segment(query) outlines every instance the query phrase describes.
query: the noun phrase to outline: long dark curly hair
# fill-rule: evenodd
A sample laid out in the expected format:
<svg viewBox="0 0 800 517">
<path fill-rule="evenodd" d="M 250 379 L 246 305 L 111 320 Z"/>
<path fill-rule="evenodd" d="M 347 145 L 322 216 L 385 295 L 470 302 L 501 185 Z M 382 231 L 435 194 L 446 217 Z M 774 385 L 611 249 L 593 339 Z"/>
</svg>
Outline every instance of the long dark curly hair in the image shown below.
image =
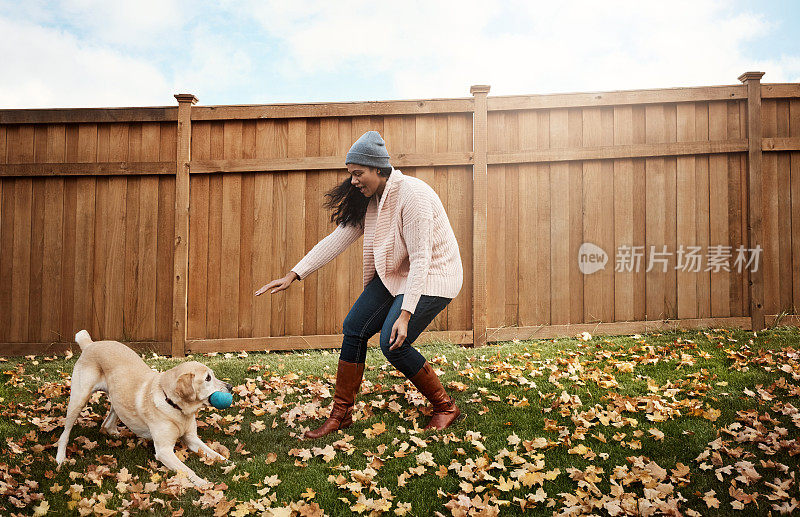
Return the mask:
<svg viewBox="0 0 800 517">
<path fill-rule="evenodd" d="M 370 199 L 366 197 L 356 188 L 352 185 L 350 176 L 342 182 L 330 190 L 325 195 L 326 199 L 323 204 L 324 207 L 332 211 L 330 220 L 338 225 L 342 224 L 363 227 L 366 212 Z M 393 168 L 378 168 L 378 175 L 388 178 Z"/>
</svg>

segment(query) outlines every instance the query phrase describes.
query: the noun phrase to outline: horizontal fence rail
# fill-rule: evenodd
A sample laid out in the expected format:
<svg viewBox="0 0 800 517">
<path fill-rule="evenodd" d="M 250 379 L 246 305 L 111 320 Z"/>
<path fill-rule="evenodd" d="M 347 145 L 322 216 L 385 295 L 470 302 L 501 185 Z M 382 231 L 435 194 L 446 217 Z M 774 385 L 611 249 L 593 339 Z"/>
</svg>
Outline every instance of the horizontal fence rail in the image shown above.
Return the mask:
<svg viewBox="0 0 800 517">
<path fill-rule="evenodd" d="M 760 84 L 762 73 L 743 73 L 740 85 L 547 95 L 489 97 L 489 86 L 474 86 L 468 98 L 368 102 L 197 107 L 193 95 L 176 95 L 178 107 L 0 110 L 0 331 L 0 355 L 55 353 L 71 347 L 74 333 L 85 327 L 95 339 L 118 339 L 140 349 L 175 355 L 216 351 L 339 348 L 343 318 L 361 291 L 361 240 L 309 277 L 278 294 L 253 297 L 256 288 L 283 275 L 335 226 L 322 206 L 325 192 L 348 177 L 343 159 L 351 144 L 367 129 L 383 134 L 395 167 L 430 184 L 442 200 L 458 241 L 465 273 L 462 291 L 419 338 L 471 345 L 514 339 L 545 338 L 581 333 L 622 334 L 662 329 L 725 326 L 754 329 L 779 323 L 798 325 L 800 284 L 800 84 Z M 590 273 L 581 270 L 581 247 L 590 244 L 606 266 Z M 758 269 L 736 267 L 737 251 L 760 249 Z M 643 266 L 635 270 L 623 258 L 637 249 Z M 699 250 L 702 267 L 688 268 L 689 249 Z"/>
</svg>

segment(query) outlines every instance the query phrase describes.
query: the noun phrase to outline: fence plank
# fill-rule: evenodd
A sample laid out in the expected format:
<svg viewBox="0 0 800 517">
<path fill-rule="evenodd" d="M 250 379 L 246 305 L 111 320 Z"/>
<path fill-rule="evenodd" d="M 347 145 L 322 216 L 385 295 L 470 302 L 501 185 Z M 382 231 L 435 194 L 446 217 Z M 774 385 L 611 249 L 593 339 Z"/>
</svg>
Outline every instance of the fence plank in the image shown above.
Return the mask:
<svg viewBox="0 0 800 517">
<path fill-rule="evenodd" d="M 448 181 L 449 202 L 450 208 L 448 213 L 458 243 L 462 263 L 463 275 L 462 289 L 459 294 L 449 305 L 448 322 L 448 329 L 456 330 L 469 329 L 472 325 L 472 256 L 471 252 L 472 232 L 472 191 L 470 187 L 472 172 L 471 168 L 461 167 L 450 167 Z M 460 115 L 448 115 L 448 150 L 454 151 L 472 150 L 472 141 L 471 118 Z"/>
<path fill-rule="evenodd" d="M 330 292 L 336 284 L 336 274 L 343 259 L 340 255 L 333 263 L 318 271 L 318 301 L 326 300 L 328 303 L 321 303 L 317 310 L 317 334 L 334 333 L 341 331 L 341 322 L 338 318 L 338 306 L 337 301 L 339 294 Z M 325 199 L 324 194 L 336 185 L 338 177 L 336 171 L 326 171 L 318 177 L 319 192 L 316 198 L 310 201 L 316 210 L 318 232 L 316 241 L 321 240 L 335 229 L 335 224 L 329 221 L 330 212 L 322 206 Z M 326 155 L 335 153 L 339 147 L 339 118 L 325 118 L 320 121 L 319 140 L 319 154 Z M 394 139 L 389 133 L 389 125 L 385 130 L 385 139 L 390 153 L 394 153 Z M 394 117 L 398 124 L 402 123 L 401 119 Z"/>
<path fill-rule="evenodd" d="M 108 335 L 104 325 L 107 315 L 107 293 L 108 285 L 104 281 L 106 277 L 104 272 L 109 261 L 109 255 L 113 250 L 109 250 L 108 245 L 110 240 L 108 235 L 110 219 L 109 208 L 109 190 L 108 177 L 98 177 L 95 181 L 95 216 L 92 222 L 95 242 L 94 251 L 93 269 L 90 274 L 92 278 L 91 305 L 91 321 L 81 325 L 96 339 L 111 339 Z M 98 152 L 109 152 L 102 144 L 98 149 Z"/>
<path fill-rule="evenodd" d="M 155 339 L 159 341 L 172 341 L 175 312 L 182 310 L 183 314 L 187 313 L 186 293 L 187 265 L 182 267 L 180 278 L 183 285 L 179 294 L 179 307 L 173 307 L 175 301 L 173 279 L 178 276 L 175 271 L 175 262 L 176 258 L 184 263 L 187 259 L 187 253 L 178 258 L 173 250 L 182 245 L 186 245 L 185 240 L 188 236 L 188 232 L 181 232 L 177 234 L 181 241 L 176 243 L 176 222 L 176 179 L 167 177 L 159 177 L 158 181 L 156 276 L 156 304 Z M 176 339 L 176 346 L 172 356 L 183 357 L 183 346 L 180 340 Z M 186 327 L 186 317 L 182 316 L 178 322 L 180 335 L 184 335 Z M 185 184 L 188 192 L 188 173 Z M 188 218 L 188 208 L 184 215 Z M 188 219 L 185 226 L 188 230 Z"/>
<path fill-rule="evenodd" d="M 247 291 L 251 297 L 256 289 L 268 283 L 274 279 L 270 265 L 272 258 L 272 241 L 271 237 L 272 223 L 272 175 L 266 174 L 259 174 L 254 177 L 252 262 L 253 288 Z M 254 299 L 252 303 L 252 337 L 265 336 L 270 336 L 270 320 L 272 308 L 271 306 L 273 297 L 270 293 L 266 293 Z"/>
<path fill-rule="evenodd" d="M 106 234 L 108 241 L 104 244 L 107 249 L 107 263 L 104 269 L 104 276 L 102 280 L 106 290 L 106 308 L 103 326 L 106 339 L 114 339 L 118 340 L 123 338 L 123 318 L 125 302 L 125 246 L 126 222 L 128 215 L 126 204 L 126 198 L 127 182 L 125 178 L 110 178 L 108 189 L 108 207 L 106 223 L 109 227 Z"/>
<path fill-rule="evenodd" d="M 766 313 L 773 314 L 780 311 L 780 278 L 779 221 L 778 203 L 773 202 L 778 199 L 778 187 L 777 154 L 773 153 L 763 154 L 762 163 L 762 199 L 768 201 L 762 204 L 762 216 L 764 267 L 763 275 L 764 287 L 764 299 L 763 306 Z M 761 110 L 762 129 L 765 137 L 777 137 L 777 101 L 770 99 L 762 101 Z"/>
<path fill-rule="evenodd" d="M 647 278 L 645 257 L 646 257 L 646 228 L 647 208 L 646 199 L 647 193 L 646 160 L 637 158 L 633 163 L 633 246 L 637 249 L 645 252 L 642 258 L 643 263 L 640 268 L 633 273 L 634 291 L 633 299 L 635 320 L 644 320 L 646 316 L 646 286 Z M 634 143 L 645 143 L 647 138 L 646 119 L 646 109 L 642 106 L 635 106 L 632 110 L 632 137 Z"/>
<path fill-rule="evenodd" d="M 32 180 L 28 178 L 21 178 L 14 181 L 13 208 L 13 270 L 11 288 L 11 322 L 9 338 L 14 341 L 27 341 L 30 301 L 30 278 L 31 240 Z"/>
<path fill-rule="evenodd" d="M 11 323 L 9 335 L 12 340 L 27 340 L 29 328 L 30 314 L 31 230 L 33 195 L 32 180 L 28 178 L 20 178 L 14 182 L 13 212 L 12 269 L 11 282 L 7 284 L 11 291 L 10 309 L 11 313 Z M 33 160 L 35 145 L 35 133 L 33 125 L 25 125 L 14 128 L 8 135 L 8 162 L 28 162 Z"/>
<path fill-rule="evenodd" d="M 64 183 L 63 178 L 53 178 L 45 181 L 44 226 L 43 231 L 44 235 L 43 246 L 46 251 L 43 256 L 42 297 L 42 310 L 41 341 L 59 340 L 59 332 L 62 306 L 61 299 L 63 243 L 62 236 L 63 229 Z"/>
<path fill-rule="evenodd" d="M 748 162 L 748 154 L 746 153 L 739 156 L 740 178 L 740 206 L 742 211 L 740 224 L 741 228 L 741 237 L 748 259 L 750 254 L 747 249 L 749 241 L 749 214 L 748 210 L 749 206 L 748 175 L 749 171 Z M 751 303 L 750 296 L 750 277 L 749 266 L 745 269 L 743 265 L 743 270 L 739 280 L 741 284 L 742 299 L 741 302 L 743 316 L 749 316 Z M 748 136 L 748 126 L 747 101 L 742 101 L 738 103 L 739 110 L 740 130 L 740 135 L 747 140 Z"/>
<path fill-rule="evenodd" d="M 627 158 L 661 157 L 680 156 L 703 154 L 724 154 L 746 152 L 748 143 L 743 139 L 709 142 L 686 142 L 603 146 L 576 148 L 553 149 L 538 151 L 497 151 L 489 153 L 489 164 L 530 163 L 592 160 L 609 160 Z M 765 147 L 770 145 L 779 149 L 796 145 L 794 140 L 774 139 L 768 141 Z"/>
<path fill-rule="evenodd" d="M 109 339 L 105 324 L 108 313 L 108 292 L 109 284 L 105 282 L 106 278 L 105 272 L 109 261 L 109 255 L 113 253 L 114 248 L 109 247 L 109 233 L 111 224 L 109 198 L 109 177 L 97 177 L 95 191 L 96 216 L 94 220 L 95 253 L 92 275 L 92 328 L 87 330 L 104 339 Z M 97 126 L 97 146 L 96 161 L 110 162 L 111 144 L 111 126 L 107 124 Z"/>
<path fill-rule="evenodd" d="M 800 152 L 791 152 L 790 157 L 791 195 L 792 266 L 793 308 L 796 315 L 800 311 L 800 238 L 794 238 L 800 230 Z M 789 129 L 791 137 L 796 138 L 800 137 L 800 99 L 790 99 L 790 124 Z"/>
<path fill-rule="evenodd" d="M 239 328 L 238 315 L 240 259 L 241 234 L 242 188 L 242 176 L 239 174 L 223 175 L 222 182 L 220 280 L 220 331 L 220 336 L 226 338 L 237 337 Z M 226 135 L 229 129 L 226 125 Z"/>
<path fill-rule="evenodd" d="M 31 254 L 30 299 L 28 336 L 31 341 L 43 341 L 44 332 L 42 326 L 43 312 L 43 305 L 42 294 L 43 290 L 44 234 L 44 224 L 45 182 L 43 178 L 34 178 L 32 184 L 31 241 Z M 47 157 L 47 126 L 36 125 L 34 129 L 34 153 L 33 160 L 38 161 L 45 161 Z"/>
<path fill-rule="evenodd" d="M 273 119 L 341 117 L 360 117 L 371 116 L 440 113 L 458 113 L 471 111 L 471 99 L 467 98 L 459 99 L 429 99 L 390 101 L 351 102 L 308 104 L 284 104 L 237 106 L 201 106 L 192 111 L 192 120 Z M 0 111 L 0 117 L 4 112 Z"/>
<path fill-rule="evenodd" d="M 570 248 L 567 263 L 574 263 L 581 245 L 584 241 L 583 213 L 584 207 L 583 202 L 584 196 L 583 177 L 583 168 L 581 163 L 574 162 L 569 164 L 569 209 L 570 225 L 569 234 Z M 569 267 L 570 308 L 570 322 L 584 322 L 584 305 L 585 296 L 583 275 L 577 267 Z M 568 109 L 568 146 L 573 147 L 583 147 L 583 130 L 582 109 Z"/>
<path fill-rule="evenodd" d="M 135 122 L 152 121 L 175 121 L 177 117 L 177 111 L 175 107 L 138 107 L 134 108 L 81 108 L 59 109 L 24 109 L 0 110 L 0 124 L 68 124 L 91 123 Z"/>
<path fill-rule="evenodd" d="M 224 338 L 238 337 L 238 315 L 241 233 L 242 187 L 242 174 L 227 174 L 222 176 L 222 193 L 221 260 L 220 283 L 220 335 Z M 242 121 L 225 121 L 223 126 L 224 142 L 224 158 L 229 159 L 241 159 L 243 128 Z"/>
<path fill-rule="evenodd" d="M 229 339 L 212 339 L 192 340 L 187 343 L 193 353 L 248 351 L 271 350 L 269 351 L 337 348 L 341 346 L 342 334 L 326 335 L 289 336 Z M 416 342 L 421 344 L 431 341 L 445 340 L 455 344 L 468 344 L 472 342 L 472 331 L 426 331 L 421 334 Z M 369 345 L 375 347 L 378 342 L 378 334 L 369 340 Z"/>
<path fill-rule="evenodd" d="M 0 179 L 0 185 L 2 185 L 2 206 L 0 206 L 0 287 L 0 327 L 8 333 L 11 327 L 12 307 L 12 291 L 14 258 L 13 253 L 14 231 L 14 192 L 16 179 Z"/>
<path fill-rule="evenodd" d="M 45 180 L 41 178 L 32 178 L 32 187 L 30 262 L 29 294 L 30 299 L 27 335 L 30 341 L 44 341 L 44 336 L 42 329 L 42 317 L 43 303 L 42 296 L 44 242 L 45 187 Z"/>
<path fill-rule="evenodd" d="M 223 272 L 221 255 L 222 251 L 223 191 L 223 175 L 215 175 L 209 182 L 209 235 L 207 295 L 208 299 L 207 320 L 207 336 L 219 338 L 223 336 L 221 330 L 221 306 L 222 302 L 221 285 Z M 224 124 L 220 122 L 214 122 L 211 127 L 210 153 L 212 158 L 222 158 L 224 151 Z"/>
<path fill-rule="evenodd" d="M 730 327 L 750 330 L 750 318 L 734 317 L 728 318 L 713 318 L 678 320 L 645 320 L 629 322 L 591 323 L 511 328 L 505 328 L 489 329 L 491 341 L 506 341 L 514 339 L 524 340 L 535 339 L 551 339 L 566 336 L 573 336 L 586 331 L 594 336 L 611 335 L 627 335 L 640 333 L 692 329 L 710 329 L 724 327 Z"/>
<path fill-rule="evenodd" d="M 664 218 L 666 207 L 665 191 L 666 185 L 664 158 L 654 158 L 645 160 L 646 180 L 646 237 L 645 260 L 647 270 L 646 277 L 646 319 L 666 319 L 665 304 L 665 289 L 666 273 L 665 266 L 657 260 L 662 257 L 666 244 L 666 222 Z M 666 125 L 663 105 L 648 105 L 645 110 L 646 136 L 648 143 L 660 143 L 666 141 Z"/>
<path fill-rule="evenodd" d="M 791 221 L 791 198 L 790 158 L 789 153 L 780 152 L 776 154 L 777 206 L 777 213 L 782 215 L 777 217 L 778 231 L 778 274 L 780 279 L 778 297 L 778 309 L 774 312 L 778 313 L 792 309 L 792 285 L 788 280 L 792 275 L 792 257 L 791 248 L 792 244 Z M 785 99 L 779 99 L 776 103 L 776 137 L 786 139 L 789 135 L 789 102 Z"/>
<path fill-rule="evenodd" d="M 242 176 L 242 203 L 240 229 L 241 240 L 239 265 L 240 269 L 239 273 L 238 330 L 237 337 L 252 337 L 253 327 L 253 311 L 254 291 L 259 287 L 254 285 L 252 263 L 253 252 L 254 204 L 255 175 L 248 174 Z M 242 158 L 254 158 L 256 154 L 256 121 L 247 121 L 243 124 L 242 145 Z"/>
<path fill-rule="evenodd" d="M 257 288 L 268 283 L 274 279 L 270 265 L 272 254 L 271 244 L 272 214 L 271 208 L 273 199 L 272 188 L 273 175 L 264 173 L 255 174 L 254 183 L 253 208 L 253 249 L 252 264 L 254 287 L 248 293 L 251 297 Z M 252 331 L 253 337 L 266 336 L 270 335 L 271 306 L 273 297 L 269 292 L 253 299 L 253 312 Z M 271 149 L 268 138 L 272 133 L 271 128 L 273 121 L 257 121 L 255 137 L 255 154 L 259 157 L 267 156 Z"/>
<path fill-rule="evenodd" d="M 189 248 L 187 286 L 187 319 L 186 340 L 206 336 L 207 329 L 206 320 L 208 309 L 207 291 L 208 287 L 209 246 L 210 234 L 209 221 L 210 187 L 211 175 L 190 175 L 189 232 Z M 211 124 L 204 122 L 192 123 L 191 158 L 207 159 L 211 152 Z"/>
<path fill-rule="evenodd" d="M 536 230 L 536 250 L 537 261 L 536 272 L 537 284 L 541 283 L 541 294 L 537 293 L 536 312 L 538 322 L 549 324 L 551 320 L 551 303 L 553 292 L 551 277 L 551 271 L 553 266 L 552 245 L 554 238 L 554 227 L 551 211 L 552 184 L 550 165 L 540 164 L 534 168 L 537 203 Z M 550 147 L 550 112 L 539 112 L 537 116 L 537 149 L 544 149 Z M 564 240 L 564 235 L 560 234 L 556 238 Z"/>
<path fill-rule="evenodd" d="M 139 226 L 139 257 L 140 271 L 137 298 L 137 314 L 139 318 L 139 335 L 149 339 L 154 339 L 156 332 L 157 262 L 158 205 L 158 176 L 146 176 L 141 179 Z M 157 160 L 159 155 L 160 127 L 159 123 L 142 123 L 142 144 L 141 157 L 149 161 Z"/>
<path fill-rule="evenodd" d="M 304 202 L 303 222 L 304 226 L 303 239 L 300 243 L 300 258 L 323 237 L 319 235 L 318 225 L 320 212 L 319 203 L 320 195 L 319 186 L 320 174 L 303 174 L 304 180 L 304 191 L 302 195 Z M 310 282 L 304 282 L 302 291 L 303 297 L 301 308 L 303 313 L 302 322 L 303 334 L 317 334 L 321 333 L 318 329 L 318 313 L 322 311 L 323 299 L 318 294 L 320 275 L 316 275 Z M 319 119 L 310 119 L 306 121 L 303 137 L 305 141 L 302 147 L 305 151 L 305 156 L 319 156 L 320 123 Z"/>
<path fill-rule="evenodd" d="M 48 163 L 0 164 L 0 176 L 45 176 L 49 177 L 58 176 L 117 176 L 158 174 L 165 175 L 173 173 L 174 162 L 162 162 L 158 161 L 148 162 L 139 161 L 135 162 L 119 161 L 85 163 L 84 162 Z"/>
<path fill-rule="evenodd" d="M 171 355 L 183 358 L 186 333 L 188 305 L 187 294 L 188 271 L 189 207 L 190 185 L 189 172 L 183 164 L 190 158 L 190 148 L 191 128 L 188 128 L 189 134 L 178 138 L 178 124 L 160 123 L 159 160 L 176 160 L 175 177 L 160 177 L 158 188 L 158 207 L 157 262 L 156 339 L 170 341 L 173 349 Z M 178 152 L 178 146 L 182 145 L 181 157 Z M 179 172 L 179 165 L 184 170 Z"/>
<path fill-rule="evenodd" d="M 544 323 L 540 308 L 549 306 L 549 212 L 547 228 L 543 228 L 539 221 L 540 209 L 539 205 L 545 198 L 549 199 L 549 188 L 543 193 L 539 187 L 537 166 L 532 164 L 520 164 L 517 171 L 518 177 L 519 204 L 517 218 L 519 222 L 519 249 L 516 258 L 518 262 L 518 282 L 515 287 L 518 288 L 518 324 L 523 325 L 532 325 L 538 323 Z M 525 149 L 536 149 L 539 145 L 538 133 L 539 125 L 538 113 L 531 110 L 518 112 L 519 136 L 519 147 Z M 540 276 L 542 258 L 546 260 L 547 270 L 546 276 Z M 543 241 L 538 238 L 543 235 L 543 230 L 547 230 Z M 545 257 L 543 251 L 547 252 Z"/>
<path fill-rule="evenodd" d="M 488 104 L 489 111 L 506 110 L 596 107 L 614 105 L 653 104 L 746 98 L 746 91 L 740 86 L 715 86 L 713 87 L 661 89 L 655 90 L 638 90 L 603 92 L 559 94 L 553 95 L 536 95 L 497 97 L 490 98 Z"/>
<path fill-rule="evenodd" d="M 728 189 L 727 156 L 709 156 L 709 190 L 715 193 L 710 199 L 709 209 L 710 223 L 710 247 L 708 251 L 710 260 L 718 252 L 723 265 L 725 261 L 725 249 L 730 245 L 728 235 L 729 222 L 728 205 Z M 730 315 L 730 278 L 724 272 L 724 268 L 711 264 L 707 264 L 711 269 L 711 317 L 726 317 Z M 709 106 L 709 140 L 724 140 L 727 136 L 727 102 L 711 102 Z"/>
<path fill-rule="evenodd" d="M 486 247 L 487 231 L 487 160 L 486 155 L 488 146 L 487 127 L 487 95 L 489 90 L 489 86 L 472 86 L 470 90 L 475 99 L 473 125 L 475 160 L 473 171 L 473 316 L 473 346 L 482 346 L 486 344 L 487 311 L 487 251 Z"/>
<path fill-rule="evenodd" d="M 676 201 L 677 205 L 676 216 L 677 241 L 679 248 L 685 252 L 679 256 L 677 275 L 677 319 L 697 318 L 697 294 L 696 285 L 698 274 L 694 270 L 703 266 L 692 261 L 691 257 L 697 259 L 698 253 L 689 254 L 696 250 L 691 247 L 697 247 L 696 216 L 697 211 L 696 207 L 695 156 L 677 158 L 676 166 L 677 184 Z M 678 142 L 695 140 L 695 103 L 687 103 L 678 105 L 676 109 L 677 123 L 677 138 Z M 702 259 L 703 253 L 702 248 L 699 252 L 699 258 Z"/>
<path fill-rule="evenodd" d="M 274 273 L 273 278 L 283 277 L 294 264 L 289 264 L 286 256 L 287 242 L 286 212 L 289 206 L 287 197 L 288 183 L 288 173 L 278 173 L 273 178 L 273 262 Z M 285 335 L 285 317 L 287 301 L 287 290 L 275 294 L 272 301 L 271 336 L 280 336 Z M 288 126 L 284 121 L 274 126 L 274 147 L 276 155 L 282 157 L 287 156 Z"/>
<path fill-rule="evenodd" d="M 94 237 L 96 198 L 96 179 L 92 177 L 77 178 L 76 185 L 77 195 L 76 199 L 75 270 L 73 322 L 76 331 L 82 329 L 95 330 L 95 318 L 93 313 L 92 300 L 95 241 Z"/>
<path fill-rule="evenodd" d="M 357 247 L 351 246 L 338 257 L 334 264 L 335 283 L 334 284 L 336 309 L 334 319 L 336 328 L 341 329 L 342 323 L 355 299 L 350 299 L 351 283 L 354 283 L 354 289 L 363 288 L 363 276 L 353 276 L 352 268 L 362 264 L 363 238 L 360 240 L 362 246 Z M 338 124 L 337 146 L 339 151 L 337 154 L 345 155 L 354 141 L 353 136 L 352 119 L 339 119 Z M 404 117 L 404 139 L 408 129 L 407 125 L 409 120 L 413 125 L 416 118 L 412 116 Z M 337 183 L 349 178 L 349 174 L 342 173 L 336 175 Z"/>
<path fill-rule="evenodd" d="M 64 205 L 63 209 L 64 221 L 63 244 L 64 256 L 62 262 L 62 277 L 63 281 L 61 295 L 62 304 L 61 309 L 61 335 L 70 341 L 74 340 L 75 329 L 74 313 L 75 303 L 75 274 L 77 249 L 76 240 L 76 219 L 78 178 L 66 178 L 64 184 Z M 70 142 L 77 142 L 76 138 L 69 137 L 77 134 L 76 128 L 68 128 L 66 132 L 66 144 L 65 148 L 68 157 L 71 152 Z"/>
<path fill-rule="evenodd" d="M 710 210 L 709 171 L 709 156 L 701 156 L 695 158 L 696 173 L 697 241 L 703 258 L 697 283 L 697 318 L 709 318 L 711 314 L 711 273 L 707 269 L 707 254 L 710 248 Z M 696 137 L 700 140 L 709 138 L 709 112 L 708 103 L 697 103 L 695 110 L 695 127 Z"/>
<path fill-rule="evenodd" d="M 505 247 L 504 252 L 506 260 L 500 261 L 504 268 L 505 291 L 504 295 L 505 301 L 503 324 L 509 326 L 517 326 L 519 322 L 519 264 L 520 260 L 519 247 L 519 229 L 520 225 L 519 206 L 520 191 L 519 186 L 519 170 L 517 165 L 505 166 L 504 199 L 501 200 L 504 207 L 505 226 L 502 230 L 505 236 Z M 505 119 L 505 132 L 503 144 L 505 148 L 519 148 L 519 125 L 517 112 L 507 112 Z"/>
<path fill-rule="evenodd" d="M 667 271 L 665 277 L 665 313 L 668 319 L 677 319 L 677 273 L 675 267 L 676 263 L 677 235 L 676 225 L 677 217 L 676 213 L 677 207 L 677 184 L 676 157 L 667 157 L 664 161 L 665 183 L 665 211 L 664 215 L 665 225 L 665 242 L 667 246 Z M 667 143 L 675 143 L 677 136 L 676 104 L 665 104 L 664 109 L 666 139 Z"/>
<path fill-rule="evenodd" d="M 739 249 L 744 245 L 742 230 L 742 181 L 741 161 L 742 155 L 729 155 L 727 160 L 728 178 L 728 212 L 729 226 L 728 230 L 731 249 L 730 272 L 727 274 L 730 280 L 729 302 L 731 316 L 744 316 L 746 313 L 743 305 L 742 282 L 743 275 L 737 271 L 735 263 Z M 742 138 L 739 114 L 739 102 L 727 102 L 727 138 Z"/>
<path fill-rule="evenodd" d="M 570 163 L 555 163 L 550 166 L 551 184 L 551 195 L 550 202 L 552 223 L 551 260 L 551 315 L 550 320 L 540 323 L 565 324 L 571 322 L 571 291 L 567 288 L 559 288 L 555 286 L 571 286 L 570 278 L 574 275 L 569 266 L 571 262 L 572 242 L 571 205 L 574 196 L 570 191 Z M 549 115 L 549 145 L 554 148 L 566 148 L 569 144 L 569 112 L 564 109 L 553 109 Z"/>
<path fill-rule="evenodd" d="M 450 172 L 447 167 L 434 167 L 434 182 L 431 186 L 434 190 L 442 202 L 446 213 L 449 213 L 450 208 L 450 204 L 448 184 L 448 177 Z M 449 138 L 448 116 L 445 114 L 434 114 L 435 136 L 435 152 L 448 152 Z M 435 317 L 433 322 L 428 327 L 429 330 L 442 330 L 447 329 L 450 309 L 450 303 Z"/>
<path fill-rule="evenodd" d="M 748 102 L 747 121 L 749 147 L 748 156 L 748 248 L 754 248 L 761 247 L 764 251 L 762 257 L 766 266 L 765 236 L 764 228 L 762 224 L 762 191 L 763 187 L 761 142 L 762 136 L 762 127 L 761 90 L 760 78 L 765 74 L 759 72 L 748 72 L 738 77 L 746 86 Z M 754 330 L 762 330 L 765 324 L 764 311 L 766 303 L 764 297 L 764 287 L 765 275 L 762 267 L 750 273 L 750 307 L 751 325 Z"/>
<path fill-rule="evenodd" d="M 71 343 L 62 338 L 56 341 L 52 340 L 45 342 L 22 342 L 0 343 L 0 356 L 21 356 L 36 355 L 53 356 L 57 354 L 63 355 L 68 350 L 74 353 L 80 353 L 80 348 L 74 341 L 74 334 Z M 155 353 L 162 356 L 170 354 L 171 348 L 171 344 L 167 342 L 144 341 L 142 342 L 122 341 L 125 345 L 140 353 L 149 355 Z M 95 339 L 100 339 L 93 336 L 91 336 Z"/>
<path fill-rule="evenodd" d="M 175 349 L 172 356 L 183 357 L 183 346 L 181 336 L 185 339 L 186 321 L 186 297 L 187 263 L 175 272 L 176 258 L 173 252 L 176 247 L 188 245 L 184 240 L 188 238 L 188 200 L 189 180 L 187 171 L 185 178 L 181 179 L 177 173 L 175 177 L 159 177 L 158 184 L 156 279 L 156 308 L 155 339 L 162 341 L 173 341 L 173 327 L 181 327 L 175 340 Z M 177 135 L 174 125 L 160 125 L 159 159 L 173 158 L 177 160 Z M 186 204 L 176 204 L 176 190 L 178 181 L 184 181 L 185 196 Z M 187 218 L 185 232 L 176 232 L 176 224 L 180 225 L 179 206 L 183 207 L 183 217 Z M 175 286 L 183 290 L 179 295 L 181 302 L 175 307 Z M 182 287 L 173 285 L 173 274 L 180 277 L 179 282 L 183 282 Z M 187 256 L 183 255 L 183 262 L 187 262 Z M 188 139 L 185 147 L 188 151 Z M 175 318 L 180 313 L 180 319 Z"/>
<path fill-rule="evenodd" d="M 598 246 L 608 254 L 609 260 L 604 269 L 589 275 L 584 275 L 584 292 L 585 296 L 584 321 L 614 321 L 614 264 L 615 260 L 614 239 L 614 216 L 613 208 L 614 189 L 613 164 L 609 162 L 604 163 L 594 160 L 583 162 L 583 179 L 584 183 L 583 212 L 584 242 L 590 242 Z M 583 145 L 590 146 L 613 144 L 613 111 L 597 108 L 588 108 L 583 111 Z"/>
<path fill-rule="evenodd" d="M 636 263 L 632 262 L 634 198 L 633 193 L 633 160 L 615 160 L 613 164 L 613 203 L 614 253 L 609 253 L 613 258 L 620 249 L 628 249 L 627 262 L 622 263 L 619 272 L 614 259 L 610 260 L 610 265 L 614 270 L 614 321 L 629 321 L 634 319 L 634 271 L 636 271 Z M 613 136 L 615 145 L 630 145 L 633 140 L 633 112 L 631 106 L 619 106 L 613 108 Z"/>
<path fill-rule="evenodd" d="M 506 169 L 504 165 L 488 166 L 487 175 L 487 204 L 486 243 L 487 251 L 486 264 L 487 274 L 490 270 L 493 275 L 486 277 L 487 307 L 487 325 L 491 327 L 503 326 L 505 322 L 504 316 L 506 291 L 505 287 L 506 273 L 505 268 L 506 214 L 504 210 L 506 185 Z M 489 115 L 487 121 L 488 151 L 494 151 L 500 150 L 505 126 L 505 112 L 497 112 Z"/>
<path fill-rule="evenodd" d="M 138 229 L 139 237 L 138 258 L 139 272 L 136 297 L 137 303 L 137 335 L 152 340 L 155 336 L 156 289 L 156 273 L 157 236 L 158 226 L 158 178 L 153 176 L 146 176 L 141 179 L 140 185 L 139 212 L 139 225 Z"/>
<path fill-rule="evenodd" d="M 287 262 L 284 275 L 298 261 L 304 256 L 305 252 L 306 186 L 306 174 L 290 171 L 287 178 L 287 202 L 286 223 L 287 235 L 285 253 L 287 257 Z M 292 289 L 286 291 L 286 317 L 285 332 L 291 335 L 301 335 L 305 333 L 303 312 L 305 284 L 301 282 Z M 288 122 L 287 135 L 287 152 L 289 157 L 298 157 L 306 155 L 307 125 L 305 119 L 293 119 Z"/>
</svg>

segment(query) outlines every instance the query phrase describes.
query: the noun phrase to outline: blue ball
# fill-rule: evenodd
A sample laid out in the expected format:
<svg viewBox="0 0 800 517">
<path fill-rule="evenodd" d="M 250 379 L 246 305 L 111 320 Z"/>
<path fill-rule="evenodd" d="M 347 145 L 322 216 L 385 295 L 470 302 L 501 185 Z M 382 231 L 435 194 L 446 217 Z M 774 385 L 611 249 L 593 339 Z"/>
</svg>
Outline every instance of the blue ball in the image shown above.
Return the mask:
<svg viewBox="0 0 800 517">
<path fill-rule="evenodd" d="M 233 398 L 232 394 L 222 391 L 218 391 L 211 394 L 209 401 L 211 405 L 219 409 L 224 409 L 229 407 L 232 403 Z"/>
</svg>

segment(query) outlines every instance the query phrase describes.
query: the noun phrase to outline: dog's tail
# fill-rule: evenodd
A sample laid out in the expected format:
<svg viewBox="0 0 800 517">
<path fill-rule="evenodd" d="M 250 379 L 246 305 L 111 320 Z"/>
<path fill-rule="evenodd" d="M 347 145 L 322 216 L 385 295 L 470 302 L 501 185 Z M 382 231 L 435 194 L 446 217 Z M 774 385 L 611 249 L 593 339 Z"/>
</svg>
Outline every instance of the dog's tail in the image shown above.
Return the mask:
<svg viewBox="0 0 800 517">
<path fill-rule="evenodd" d="M 75 339 L 76 342 L 80 347 L 83 350 L 89 345 L 93 343 L 93 342 L 89 334 L 86 330 L 81 330 L 76 334 Z"/>
</svg>

